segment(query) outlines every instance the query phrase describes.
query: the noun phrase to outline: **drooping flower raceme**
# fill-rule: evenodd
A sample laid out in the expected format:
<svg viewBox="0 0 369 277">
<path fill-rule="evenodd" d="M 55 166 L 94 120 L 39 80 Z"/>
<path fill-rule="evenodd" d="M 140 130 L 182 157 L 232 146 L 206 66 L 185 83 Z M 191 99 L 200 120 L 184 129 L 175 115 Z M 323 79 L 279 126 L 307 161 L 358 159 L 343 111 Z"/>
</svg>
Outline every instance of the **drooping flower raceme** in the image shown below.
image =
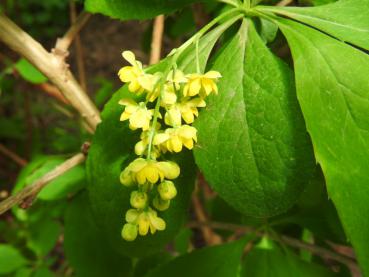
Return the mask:
<svg viewBox="0 0 369 277">
<path fill-rule="evenodd" d="M 198 73 L 185 74 L 180 70 L 174 67 L 165 73 L 159 72 L 152 74 L 146 73 L 141 62 L 137 61 L 135 55 L 129 51 L 124 51 L 122 55 L 131 65 L 122 68 L 118 73 L 121 80 L 128 84 L 129 91 L 137 95 L 146 94 L 139 103 L 130 98 L 121 99 L 118 103 L 124 107 L 120 117 L 120 121 L 128 121 L 130 130 L 141 130 L 140 140 L 135 144 L 134 151 L 139 157 L 129 163 L 122 171 L 120 175 L 120 181 L 124 186 L 134 188 L 131 192 L 129 201 L 132 208 L 126 212 L 125 223 L 122 230 L 122 237 L 127 241 L 134 241 L 138 235 L 144 236 L 149 233 L 153 234 L 166 228 L 166 222 L 157 214 L 170 208 L 170 204 L 177 194 L 175 180 L 180 174 L 180 167 L 174 161 L 160 160 L 161 154 L 166 152 L 175 153 L 181 152 L 185 148 L 192 150 L 197 140 L 197 129 L 191 125 L 198 115 L 198 109 L 206 106 L 205 98 L 212 93 L 217 94 L 218 90 L 216 83 L 221 76 L 218 71 L 210 71 L 204 74 Z"/>
</svg>

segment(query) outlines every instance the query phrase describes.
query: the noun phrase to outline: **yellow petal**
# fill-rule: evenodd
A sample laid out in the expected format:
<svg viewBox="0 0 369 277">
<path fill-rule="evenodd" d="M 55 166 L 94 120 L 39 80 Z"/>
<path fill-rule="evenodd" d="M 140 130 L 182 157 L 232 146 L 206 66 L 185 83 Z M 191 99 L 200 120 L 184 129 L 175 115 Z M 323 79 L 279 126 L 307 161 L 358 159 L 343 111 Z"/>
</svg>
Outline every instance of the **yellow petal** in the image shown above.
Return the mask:
<svg viewBox="0 0 369 277">
<path fill-rule="evenodd" d="M 136 66 L 136 61 L 135 54 L 131 51 L 124 51 L 122 54 L 123 58 L 130 63 L 130 64 L 134 66 L 135 64 Z"/>
<path fill-rule="evenodd" d="M 208 71 L 208 72 L 204 74 L 204 77 L 208 78 L 213 79 L 221 78 L 222 77 L 220 73 L 216 71 Z"/>
<path fill-rule="evenodd" d="M 165 133 L 160 133 L 156 135 L 155 136 L 153 140 L 153 144 L 155 145 L 158 145 L 163 143 L 169 139 L 169 135 Z"/>
<path fill-rule="evenodd" d="M 149 229 L 150 223 L 149 217 L 148 217 L 146 213 L 141 213 L 138 219 L 138 223 L 139 229 L 138 227 L 139 234 L 143 236 L 147 234 Z"/>
<path fill-rule="evenodd" d="M 121 121 L 122 121 L 126 120 L 130 118 L 131 114 L 126 112 L 125 110 L 121 115 L 120 120 Z"/>
<path fill-rule="evenodd" d="M 137 106 L 137 103 L 132 99 L 128 98 L 124 98 L 122 99 L 118 102 L 120 105 L 129 106 Z"/>
<path fill-rule="evenodd" d="M 186 148 L 191 149 L 189 150 L 193 149 L 193 140 L 191 139 L 182 139 L 182 141 Z"/>
<path fill-rule="evenodd" d="M 190 86 L 189 89 L 188 94 L 189 96 L 193 96 L 199 94 L 201 87 L 201 81 L 198 77 L 197 79 L 195 79 L 191 82 L 189 86 Z"/>
<path fill-rule="evenodd" d="M 166 179 L 174 179 L 178 177 L 180 173 L 180 169 L 178 165 L 174 162 L 164 161 L 166 162 L 158 162 L 157 165 L 161 170 L 164 174 Z"/>
</svg>

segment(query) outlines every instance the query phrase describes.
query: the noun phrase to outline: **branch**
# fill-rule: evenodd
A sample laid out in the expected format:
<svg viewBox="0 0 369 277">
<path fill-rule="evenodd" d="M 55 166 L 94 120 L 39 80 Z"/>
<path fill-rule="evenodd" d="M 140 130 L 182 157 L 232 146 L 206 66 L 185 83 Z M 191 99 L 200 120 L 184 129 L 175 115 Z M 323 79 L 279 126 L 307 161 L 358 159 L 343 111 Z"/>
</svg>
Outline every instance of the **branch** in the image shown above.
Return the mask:
<svg viewBox="0 0 369 277">
<path fill-rule="evenodd" d="M 78 73 L 78 79 L 82 87 L 87 94 L 87 86 L 85 70 L 84 64 L 83 53 L 83 49 L 79 33 L 77 33 L 76 32 L 74 41 L 76 52 L 77 69 Z M 77 24 L 77 14 L 75 0 L 71 0 L 69 1 L 70 9 L 70 18 L 72 25 L 72 26 Z M 84 22 L 83 26 L 87 21 L 89 17 L 84 21 Z M 80 15 L 81 16 L 85 15 L 83 11 Z"/>
<path fill-rule="evenodd" d="M 23 56 L 39 69 L 58 88 L 70 103 L 81 115 L 92 129 L 95 130 L 98 123 L 101 121 L 98 109 L 96 107 L 74 78 L 63 59 L 47 51 L 35 40 L 21 29 L 1 12 L 0 14 L 0 39 L 16 52 Z"/>
<path fill-rule="evenodd" d="M 9 197 L 0 203 L 0 215 L 4 213 L 14 206 L 25 202 L 29 206 L 32 201 L 39 192 L 51 181 L 60 176 L 72 168 L 82 163 L 85 159 L 85 154 L 81 153 L 78 153 L 71 158 L 66 161 L 47 173 L 42 177 L 30 185 L 25 187 L 20 191 L 14 195 Z"/>
<path fill-rule="evenodd" d="M 61 52 L 62 53 L 68 53 L 68 49 L 70 46 L 75 37 L 77 36 L 79 32 L 84 26 L 87 22 L 91 16 L 92 15 L 84 11 L 79 14 L 79 15 L 75 20 L 68 31 L 65 34 L 62 38 L 57 39 L 56 45 L 55 48 L 56 50 Z"/>
<path fill-rule="evenodd" d="M 268 234 L 271 239 L 281 242 L 292 247 L 307 250 L 316 255 L 325 258 L 331 259 L 346 265 L 351 269 L 353 269 L 358 272 L 359 268 L 355 261 L 349 257 L 338 254 L 328 249 L 312 244 L 306 243 L 297 239 L 291 237 L 285 236 L 276 237 Z M 250 233 L 255 233 L 259 238 L 267 234 L 256 229 L 256 228 L 229 223 L 215 222 L 190 222 L 186 225 L 190 228 L 202 228 L 205 226 L 216 229 L 232 231 L 245 234 Z"/>
<path fill-rule="evenodd" d="M 164 19 L 165 21 L 164 15 L 160 15 L 156 17 L 154 21 L 152 37 L 151 48 L 150 60 L 149 62 L 150 64 L 154 64 L 160 61 L 162 46 L 162 41 L 164 29 Z"/>
<path fill-rule="evenodd" d="M 293 2 L 293 0 L 282 0 L 275 5 L 277 6 L 287 6 Z"/>
<path fill-rule="evenodd" d="M 19 165 L 23 167 L 23 166 L 27 165 L 28 162 L 24 159 L 6 147 L 2 144 L 0 142 L 0 152 L 11 159 L 12 160 Z"/>
</svg>

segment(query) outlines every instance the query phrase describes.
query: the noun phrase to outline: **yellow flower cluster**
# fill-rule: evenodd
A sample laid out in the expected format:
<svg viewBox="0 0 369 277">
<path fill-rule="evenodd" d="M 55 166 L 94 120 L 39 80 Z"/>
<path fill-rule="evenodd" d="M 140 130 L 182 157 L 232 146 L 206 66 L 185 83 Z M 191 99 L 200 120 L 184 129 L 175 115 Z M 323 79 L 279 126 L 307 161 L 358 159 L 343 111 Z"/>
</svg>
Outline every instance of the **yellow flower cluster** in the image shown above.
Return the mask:
<svg viewBox="0 0 369 277">
<path fill-rule="evenodd" d="M 166 225 L 164 220 L 158 216 L 157 211 L 164 211 L 168 209 L 171 201 L 177 194 L 176 186 L 172 181 L 180 175 L 180 167 L 173 161 L 157 161 L 162 153 L 171 152 L 179 153 L 183 148 L 192 149 L 197 141 L 197 129 L 191 126 L 198 114 L 198 109 L 206 106 L 205 98 L 212 93 L 217 94 L 218 90 L 216 82 L 221 76 L 219 72 L 211 71 L 204 74 L 185 74 L 175 67 L 165 74 L 161 73 L 151 74 L 145 72 L 141 62 L 137 61 L 134 54 L 129 51 L 124 51 L 122 55 L 124 59 L 128 61 L 130 65 L 122 68 L 118 73 L 121 80 L 128 84 L 129 91 L 137 95 L 145 94 L 145 99 L 141 102 L 137 102 L 131 99 L 120 99 L 119 104 L 124 106 L 124 110 L 121 115 L 120 120 L 129 122 L 129 128 L 133 130 L 142 129 L 140 140 L 135 146 L 135 152 L 139 157 L 130 163 L 121 173 L 119 182 L 128 187 L 136 186 L 137 190 L 131 191 L 130 202 L 132 209 L 128 210 L 125 217 L 126 221 L 122 230 L 122 237 L 129 242 L 135 240 L 138 234 L 142 236 L 148 234 L 149 230 L 151 234 L 165 229 Z M 165 119 L 160 124 L 157 119 Z M 163 130 L 162 126 L 167 126 Z"/>
</svg>

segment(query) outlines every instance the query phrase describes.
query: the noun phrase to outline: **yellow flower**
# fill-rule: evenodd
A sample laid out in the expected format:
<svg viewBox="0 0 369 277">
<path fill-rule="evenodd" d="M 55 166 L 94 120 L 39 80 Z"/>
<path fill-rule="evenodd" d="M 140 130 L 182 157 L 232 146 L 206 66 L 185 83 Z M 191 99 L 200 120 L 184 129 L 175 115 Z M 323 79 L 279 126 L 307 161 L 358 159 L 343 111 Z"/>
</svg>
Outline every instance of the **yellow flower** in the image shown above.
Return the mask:
<svg viewBox="0 0 369 277">
<path fill-rule="evenodd" d="M 124 240 L 125 239 L 127 241 L 134 241 L 136 239 L 137 235 L 137 229 L 138 229 L 136 224 L 128 223 L 123 226 L 123 228 L 121 234 Z"/>
<path fill-rule="evenodd" d="M 133 191 L 132 190 L 130 197 L 130 202 L 131 206 L 138 209 L 142 209 L 145 208 L 148 200 L 148 196 L 145 192 Z"/>
<path fill-rule="evenodd" d="M 198 115 L 198 110 L 197 108 L 205 107 L 206 105 L 205 101 L 202 98 L 198 97 L 190 100 L 186 99 L 184 99 L 179 103 L 170 106 L 165 115 L 165 123 L 168 125 L 176 127 L 177 126 L 181 125 L 181 116 L 188 125 L 194 122 L 195 116 L 197 117 Z"/>
<path fill-rule="evenodd" d="M 170 128 L 166 129 L 164 133 L 160 133 L 155 136 L 153 141 L 154 145 L 163 145 L 168 151 L 173 152 L 180 152 L 184 146 L 189 149 L 192 149 L 194 144 L 197 140 L 197 136 L 196 135 L 197 131 L 194 127 L 187 125 L 183 125 L 176 128 Z"/>
<path fill-rule="evenodd" d="M 177 191 L 175 186 L 173 182 L 168 180 L 165 180 L 165 181 L 159 184 L 157 189 L 162 200 L 170 200 L 174 198 L 177 194 Z"/>
<path fill-rule="evenodd" d="M 148 130 L 150 126 L 150 122 L 154 113 L 154 109 L 148 110 L 144 102 L 141 102 L 137 104 L 134 100 L 130 99 L 121 99 L 119 102 L 120 105 L 124 105 L 125 109 L 120 118 L 121 122 L 129 119 L 129 125 L 130 129 L 135 130 L 141 127 L 143 131 Z"/>
<path fill-rule="evenodd" d="M 134 224 L 138 225 L 138 230 L 139 234 L 143 236 L 148 234 L 149 229 L 151 234 L 154 234 L 157 230 L 161 231 L 165 229 L 166 227 L 165 221 L 161 218 L 157 216 L 157 212 L 150 208 L 149 207 L 148 211 L 139 211 L 132 209 L 128 210 L 126 214 L 126 221 L 130 224 Z"/>
<path fill-rule="evenodd" d="M 137 158 L 131 163 L 122 171 L 120 180 L 123 184 L 128 186 L 132 184 L 134 181 L 141 185 L 149 182 L 153 184 L 159 180 L 163 182 L 164 178 L 169 179 L 174 179 L 178 177 L 180 173 L 180 168 L 176 163 L 169 161 L 163 161 L 159 162 L 151 160 L 146 160 L 142 158 Z"/>
<path fill-rule="evenodd" d="M 216 71 L 210 71 L 204 74 L 190 74 L 186 77 L 190 80 L 188 82 L 184 87 L 183 92 L 184 96 L 194 96 L 200 94 L 201 97 L 205 97 L 208 96 L 212 91 L 216 94 L 218 93 L 218 89 L 216 83 L 217 79 L 221 77 L 220 73 Z"/>
<path fill-rule="evenodd" d="M 170 85 L 176 89 L 174 90 L 179 90 L 182 83 L 186 83 L 188 81 L 184 74 L 181 70 L 177 69 L 175 70 L 171 70 L 168 75 L 167 78 L 167 83 Z"/>
<path fill-rule="evenodd" d="M 173 85 L 168 84 L 164 84 L 163 94 L 161 100 L 161 105 L 170 105 L 176 103 L 177 97 Z M 152 102 L 156 100 L 160 94 L 161 90 L 160 91 L 160 87 L 159 87 L 148 93 L 146 99 L 150 102 Z"/>
<path fill-rule="evenodd" d="M 155 197 L 153 201 L 153 206 L 159 211 L 164 211 L 168 209 L 170 205 L 170 200 L 164 200 L 158 197 Z"/>
<path fill-rule="evenodd" d="M 134 53 L 130 51 L 124 51 L 122 54 L 123 58 L 129 62 L 132 66 L 126 66 L 120 69 L 118 73 L 119 78 L 124 82 L 129 83 L 128 87 L 129 91 L 139 94 L 145 90 L 152 91 L 154 87 L 156 82 L 158 81 L 158 77 L 154 75 L 145 73 L 141 62 L 136 60 Z"/>
</svg>

